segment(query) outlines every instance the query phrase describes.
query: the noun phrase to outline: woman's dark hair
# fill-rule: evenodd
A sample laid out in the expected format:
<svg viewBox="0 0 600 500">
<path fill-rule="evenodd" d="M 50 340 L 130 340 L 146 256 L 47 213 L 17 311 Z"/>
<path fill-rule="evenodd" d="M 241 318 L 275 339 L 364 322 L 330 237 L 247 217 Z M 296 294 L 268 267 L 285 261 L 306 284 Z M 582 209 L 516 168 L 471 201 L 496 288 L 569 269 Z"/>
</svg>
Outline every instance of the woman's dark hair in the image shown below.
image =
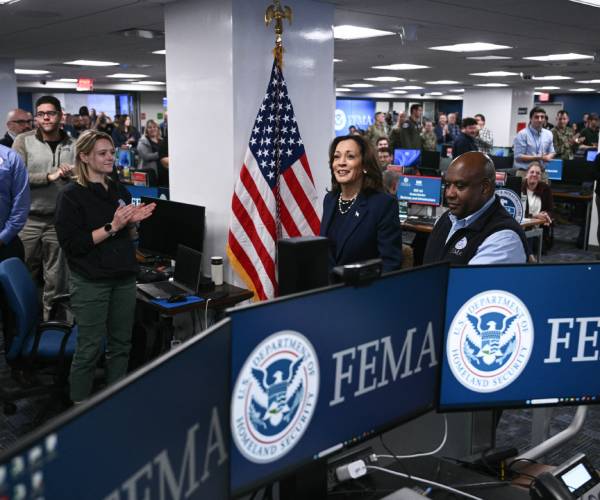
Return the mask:
<svg viewBox="0 0 600 500">
<path fill-rule="evenodd" d="M 332 142 L 329 149 L 329 164 L 331 175 L 331 183 L 332 191 L 340 191 L 341 189 L 335 178 L 333 171 L 334 154 L 339 143 L 346 140 L 354 141 L 358 146 L 360 150 L 362 161 L 362 169 L 367 172 L 363 174 L 363 183 L 361 188 L 361 192 L 370 191 L 383 192 L 384 190 L 381 170 L 378 163 L 375 151 L 369 140 L 361 136 L 354 135 L 338 136 Z"/>
</svg>

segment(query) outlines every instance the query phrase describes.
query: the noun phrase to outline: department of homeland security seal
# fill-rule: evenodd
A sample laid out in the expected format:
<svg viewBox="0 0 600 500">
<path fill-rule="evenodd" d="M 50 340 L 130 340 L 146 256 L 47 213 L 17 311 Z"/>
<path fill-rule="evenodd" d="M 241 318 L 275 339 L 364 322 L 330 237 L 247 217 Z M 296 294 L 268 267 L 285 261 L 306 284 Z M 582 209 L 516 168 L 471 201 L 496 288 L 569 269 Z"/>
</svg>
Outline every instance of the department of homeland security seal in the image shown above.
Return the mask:
<svg viewBox="0 0 600 500">
<path fill-rule="evenodd" d="M 505 210 L 515 219 L 517 223 L 521 223 L 523 219 L 525 209 L 522 202 L 520 197 L 512 190 L 503 188 L 499 188 L 495 190 L 495 194 L 499 197 L 501 203 Z"/>
<path fill-rule="evenodd" d="M 279 459 L 290 451 L 299 441 L 309 425 L 317 404 L 319 385 L 319 365 L 315 350 L 309 341 L 301 333 L 288 330 L 274 333 L 259 344 L 247 358 L 238 376 L 232 393 L 231 410 L 231 425 L 234 441 L 240 453 L 250 461 L 256 463 L 268 463 Z"/>
<path fill-rule="evenodd" d="M 465 387 L 472 391 L 482 393 L 492 393 L 505 388 L 517 379 L 526 367 L 533 348 L 534 334 L 533 322 L 526 306 L 518 297 L 506 291 L 498 290 L 490 290 L 476 295 L 464 303 L 453 319 L 448 332 L 446 347 L 447 361 L 455 378 Z"/>
</svg>

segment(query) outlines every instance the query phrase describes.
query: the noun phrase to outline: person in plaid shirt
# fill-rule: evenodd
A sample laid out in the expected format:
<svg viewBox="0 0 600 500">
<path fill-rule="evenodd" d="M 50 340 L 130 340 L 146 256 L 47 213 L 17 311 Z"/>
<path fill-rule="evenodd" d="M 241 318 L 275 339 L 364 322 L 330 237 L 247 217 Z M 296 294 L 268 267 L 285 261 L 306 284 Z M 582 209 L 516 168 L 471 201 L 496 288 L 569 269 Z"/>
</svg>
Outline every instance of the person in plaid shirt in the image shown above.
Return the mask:
<svg viewBox="0 0 600 500">
<path fill-rule="evenodd" d="M 491 154 L 493 145 L 493 135 L 490 129 L 485 126 L 486 121 L 484 115 L 480 114 L 476 114 L 475 118 L 479 127 L 479 133 L 476 139 L 476 143 L 480 152 L 487 154 Z"/>
</svg>

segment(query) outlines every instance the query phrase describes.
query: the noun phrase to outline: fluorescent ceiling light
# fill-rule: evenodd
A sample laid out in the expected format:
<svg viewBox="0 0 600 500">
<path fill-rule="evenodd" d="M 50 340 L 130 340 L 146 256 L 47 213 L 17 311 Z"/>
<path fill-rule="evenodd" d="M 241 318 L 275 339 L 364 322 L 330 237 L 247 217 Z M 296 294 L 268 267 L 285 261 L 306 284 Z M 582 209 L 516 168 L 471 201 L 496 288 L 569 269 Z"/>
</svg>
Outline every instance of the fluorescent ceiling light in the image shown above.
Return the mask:
<svg viewBox="0 0 600 500">
<path fill-rule="evenodd" d="M 60 82 L 69 83 L 77 83 L 78 81 L 78 79 L 74 78 L 61 78 L 54 81 Z"/>
<path fill-rule="evenodd" d="M 508 56 L 488 55 L 484 56 L 472 56 L 466 57 L 466 59 L 471 60 L 501 60 L 512 59 L 512 57 Z"/>
<path fill-rule="evenodd" d="M 600 83 L 600 79 L 594 79 L 590 80 L 584 80 L 576 81 L 577 83 L 588 84 L 596 84 Z"/>
<path fill-rule="evenodd" d="M 400 77 L 385 76 L 382 76 L 378 77 L 365 78 L 363 79 L 369 81 L 388 82 L 392 82 L 405 81 L 405 79 Z"/>
<path fill-rule="evenodd" d="M 535 87 L 535 90 L 557 90 L 561 88 L 557 86 L 541 86 L 539 87 Z"/>
<path fill-rule="evenodd" d="M 75 61 L 70 61 L 63 63 L 68 65 L 87 66 L 95 66 L 100 67 L 113 66 L 117 66 L 120 64 L 117 62 L 102 61 L 88 60 L 73 60 Z"/>
<path fill-rule="evenodd" d="M 504 45 L 499 45 L 490 43 L 480 42 L 475 42 L 473 43 L 466 43 L 450 45 L 443 46 L 429 47 L 429 49 L 434 50 L 454 52 L 471 52 L 489 50 L 511 49 L 512 47 Z"/>
<path fill-rule="evenodd" d="M 431 92 L 429 93 L 428 94 L 428 95 L 435 96 L 440 96 L 444 94 L 441 92 Z"/>
<path fill-rule="evenodd" d="M 547 76 L 533 76 L 532 79 L 535 80 L 570 80 L 573 78 L 571 77 L 559 75 L 549 75 Z"/>
<path fill-rule="evenodd" d="M 494 77 L 501 77 L 518 75 L 519 74 L 514 72 L 500 71 L 490 71 L 488 72 L 475 73 L 471 73 L 469 74 L 473 76 Z"/>
<path fill-rule="evenodd" d="M 594 59 L 594 56 L 580 54 L 574 53 L 560 53 L 558 54 L 553 54 L 542 56 L 538 56 L 526 57 L 522 58 L 527 60 L 542 61 L 547 62 L 550 61 L 564 61 L 575 60 L 590 59 Z"/>
<path fill-rule="evenodd" d="M 465 91 L 465 89 L 463 88 L 461 89 L 451 89 L 448 91 L 452 92 L 461 93 Z"/>
<path fill-rule="evenodd" d="M 593 92 L 596 90 L 592 88 L 572 88 L 574 89 L 569 89 L 570 91 L 577 92 Z"/>
<path fill-rule="evenodd" d="M 424 88 L 422 86 L 410 85 L 405 85 L 407 86 L 403 86 L 393 87 L 393 89 L 398 90 L 419 90 Z"/>
<path fill-rule="evenodd" d="M 407 91 L 405 90 L 393 90 L 391 91 L 390 92 L 390 93 L 395 94 L 407 94 Z"/>
<path fill-rule="evenodd" d="M 533 93 L 534 97 L 536 95 L 538 96 L 542 94 L 542 92 L 536 92 L 538 91 L 534 92 Z"/>
<path fill-rule="evenodd" d="M 409 70 L 424 69 L 429 68 L 429 66 L 412 64 L 406 63 L 398 63 L 394 64 L 377 66 L 372 66 L 373 69 L 396 70 Z"/>
<path fill-rule="evenodd" d="M 123 73 L 114 73 L 116 74 L 107 75 L 108 78 L 131 78 L 135 79 L 140 78 L 144 78 L 148 76 L 148 75 L 143 74 Z"/>
<path fill-rule="evenodd" d="M 385 31 L 363 27 L 348 25 L 333 26 L 334 38 L 338 39 L 347 40 L 360 39 L 384 36 L 395 34 L 393 32 Z"/>
<path fill-rule="evenodd" d="M 452 80 L 438 80 L 436 81 L 429 81 L 425 82 L 426 84 L 431 85 L 450 85 L 459 84 L 460 82 Z"/>
<path fill-rule="evenodd" d="M 333 60 L 334 64 L 336 62 L 341 62 L 344 60 L 334 58 Z"/>
<path fill-rule="evenodd" d="M 600 0 L 569 0 L 573 2 L 582 4 L 595 7 L 600 7 Z"/>
<path fill-rule="evenodd" d="M 371 93 L 365 94 L 366 97 L 381 98 L 390 98 L 395 97 L 394 95 L 389 93 L 380 92 L 378 93 Z"/>
<path fill-rule="evenodd" d="M 351 89 L 347 88 L 335 88 L 336 92 L 348 92 L 352 91 Z"/>
<path fill-rule="evenodd" d="M 16 3 L 21 0 L 0 0 L 0 5 L 7 5 L 11 4 Z"/>
<path fill-rule="evenodd" d="M 16 74 L 25 75 L 42 75 L 49 74 L 50 72 L 46 70 L 23 69 L 22 69 L 14 69 L 14 73 Z"/>
<path fill-rule="evenodd" d="M 143 80 L 145 81 L 135 81 L 131 83 L 135 83 L 147 85 L 166 85 L 166 83 L 161 81 L 147 81 Z"/>
<path fill-rule="evenodd" d="M 166 49 L 164 49 L 160 50 L 152 51 L 152 54 L 163 55 L 167 54 L 166 53 Z"/>
<path fill-rule="evenodd" d="M 347 84 L 343 85 L 343 87 L 354 88 L 367 88 L 375 86 L 371 84 L 360 83 L 356 83 L 354 84 Z"/>
<path fill-rule="evenodd" d="M 473 86 L 482 87 L 507 87 L 508 85 L 509 84 L 501 83 L 484 83 L 480 84 L 476 84 Z"/>
</svg>

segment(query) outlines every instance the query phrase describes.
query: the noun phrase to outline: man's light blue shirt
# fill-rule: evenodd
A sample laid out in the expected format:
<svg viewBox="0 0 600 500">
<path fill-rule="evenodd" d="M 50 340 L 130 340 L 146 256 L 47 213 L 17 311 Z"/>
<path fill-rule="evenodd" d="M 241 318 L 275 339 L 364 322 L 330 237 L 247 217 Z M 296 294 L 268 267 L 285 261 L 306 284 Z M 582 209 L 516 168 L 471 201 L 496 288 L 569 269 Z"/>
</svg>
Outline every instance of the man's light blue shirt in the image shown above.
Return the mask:
<svg viewBox="0 0 600 500">
<path fill-rule="evenodd" d="M 530 162 L 520 161 L 518 158 L 522 155 L 540 156 L 551 153 L 555 153 L 553 142 L 553 137 L 552 132 L 543 128 L 539 131 L 529 125 L 515 136 L 513 144 L 514 160 L 514 168 L 526 170 Z M 545 162 L 541 162 L 543 167 Z"/>
<path fill-rule="evenodd" d="M 474 257 L 467 264 L 472 265 L 514 263 L 526 263 L 527 259 L 520 237 L 515 231 L 508 229 L 495 232 L 486 238 L 479 247 Z M 495 196 L 492 196 L 479 210 L 462 219 L 459 219 L 450 213 L 449 216 L 452 225 L 447 237 L 446 244 L 454 233 L 460 229 L 466 228 L 475 222 L 495 201 Z"/>
<path fill-rule="evenodd" d="M 27 170 L 21 157 L 13 150 L 0 145 L 0 241 L 5 245 L 11 242 L 12 240 L 24 226 L 27 219 L 30 207 L 30 191 Z"/>
</svg>

